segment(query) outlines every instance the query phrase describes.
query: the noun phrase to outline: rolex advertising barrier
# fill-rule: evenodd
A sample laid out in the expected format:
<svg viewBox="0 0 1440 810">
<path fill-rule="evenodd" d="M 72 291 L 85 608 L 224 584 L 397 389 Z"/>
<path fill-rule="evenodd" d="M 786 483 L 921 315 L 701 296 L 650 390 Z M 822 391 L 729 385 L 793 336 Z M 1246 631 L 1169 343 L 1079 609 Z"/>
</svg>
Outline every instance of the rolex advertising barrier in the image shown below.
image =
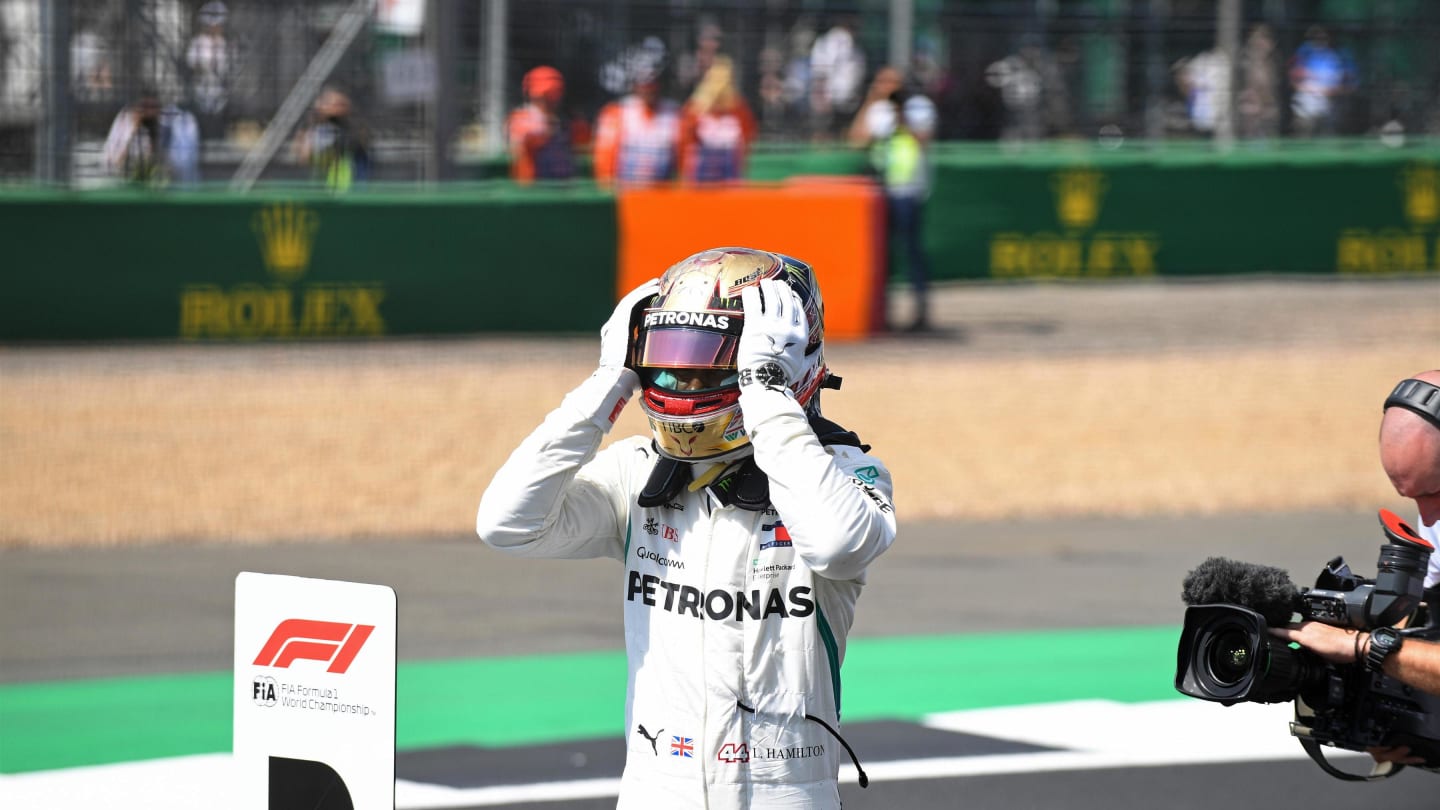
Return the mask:
<svg viewBox="0 0 1440 810">
<path fill-rule="evenodd" d="M 1306 154 L 1249 149 L 1232 153 L 1180 151 L 1174 154 L 1114 153 L 1092 150 L 1005 157 L 992 154 L 942 154 L 936 159 L 934 189 L 926 211 L 925 239 L 938 278 L 1067 279 L 1270 273 L 1337 274 L 1382 274 L 1435 272 L 1440 266 L 1440 149 Z"/>
<path fill-rule="evenodd" d="M 309 192 L 232 195 L 221 192 L 22 192 L 0 195 L 0 235 L 5 243 L 0 318 L 0 340 L 175 339 L 205 341 L 365 338 L 413 334 L 579 331 L 603 322 L 613 307 L 616 238 L 614 197 L 589 188 L 542 190 L 497 189 L 441 191 L 431 194 L 371 191 L 338 197 Z"/>
<path fill-rule="evenodd" d="M 859 152 L 810 150 L 758 158 L 752 172 L 772 179 L 721 187 L 672 187 L 608 192 L 588 183 L 523 189 L 503 181 L 420 190 L 364 189 L 342 196 L 270 189 L 249 196 L 207 191 L 0 191 L 0 235 L 6 246 L 0 312 L 0 340 L 172 339 L 206 341 L 371 338 L 392 335 L 516 332 L 591 332 L 604 321 L 618 295 L 702 247 L 739 244 L 794 254 L 814 264 L 826 294 L 828 330 L 835 339 L 862 337 L 881 328 L 886 286 L 904 283 L 903 269 L 886 274 L 883 199 L 871 180 L 854 175 L 865 165 Z M 1440 147 L 1295 151 L 1241 146 L 1229 154 L 1197 149 L 1111 151 L 1085 145 L 1030 151 L 939 147 L 934 155 L 934 188 L 923 215 L 933 279 L 1090 279 L 1254 273 L 1353 274 L 1434 273 L 1440 266 Z"/>
</svg>

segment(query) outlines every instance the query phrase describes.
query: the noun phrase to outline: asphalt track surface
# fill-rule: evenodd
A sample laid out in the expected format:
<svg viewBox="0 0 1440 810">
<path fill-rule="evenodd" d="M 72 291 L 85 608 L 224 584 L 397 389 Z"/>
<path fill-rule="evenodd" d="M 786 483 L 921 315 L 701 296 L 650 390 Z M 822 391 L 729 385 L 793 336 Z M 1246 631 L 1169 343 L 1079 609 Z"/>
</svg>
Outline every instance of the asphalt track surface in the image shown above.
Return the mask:
<svg viewBox="0 0 1440 810">
<path fill-rule="evenodd" d="M 400 607 L 400 660 L 616 649 L 621 637 L 620 613 L 614 606 L 616 567 L 608 561 L 555 562 L 514 560 L 491 552 L 467 538 L 405 542 L 198 548 L 172 546 L 63 552 L 5 550 L 0 558 L 0 672 L 7 683 L 122 675 L 226 670 L 231 664 L 233 579 L 241 570 L 387 583 L 395 589 Z M 1372 573 L 1380 536 L 1374 515 L 1306 513 L 1193 518 L 902 525 L 902 541 L 874 567 L 851 639 L 923 634 L 1180 624 L 1179 582 L 1205 556 L 1215 554 L 1285 567 L 1302 583 L 1332 555 L 1341 554 L 1361 573 Z M 877 781 L 866 791 L 851 783 L 841 787 L 847 807 L 1076 808 L 1235 808 L 1432 808 L 1440 806 L 1440 776 L 1411 771 L 1381 784 L 1351 785 L 1333 780 L 1308 761 L 1122 767 Z M 595 774 L 619 775 L 618 747 L 601 742 L 535 747 L 514 753 L 516 774 L 534 771 L 538 782 L 556 777 L 535 763 L 563 762 L 588 749 Z M 396 770 L 399 778 L 462 785 L 474 772 L 474 752 L 439 750 L 401 753 Z M 917 728 L 858 723 L 845 731 L 859 749 L 885 760 L 912 754 L 894 747 L 932 744 Z M 940 755 L 1001 754 L 1021 750 L 1004 740 L 953 737 L 936 743 Z M 490 806 L 576 810 L 614 806 L 610 797 Z"/>
<path fill-rule="evenodd" d="M 3 684 L 166 673 L 207 672 L 230 669 L 234 578 L 241 570 L 384 583 L 394 587 L 400 607 L 399 655 L 402 662 L 468 656 L 522 655 L 617 649 L 622 641 L 614 565 L 603 561 L 551 563 L 510 559 L 486 550 L 468 537 L 316 545 L 166 546 L 82 551 L 0 550 L 0 678 Z M 901 523 L 901 541 L 874 567 L 851 637 L 1180 625 L 1179 581 L 1203 558 L 1220 555 L 1283 567 L 1304 585 L 1331 556 L 1342 555 L 1361 573 L 1372 574 L 1380 536 L 1374 514 L 1349 512 L 980 523 Z M 1275 808 L 1404 810 L 1440 807 L 1440 775 L 1410 771 L 1379 784 L 1348 784 L 1332 779 L 1307 760 L 1182 764 L 886 780 L 862 790 L 852 783 L 841 786 L 846 807 L 1110 810 L 1116 808 L 1267 810 Z M 1018 304 L 1014 316 L 970 317 L 976 344 L 1044 342 L 1054 324 Z M 467 767 L 462 752 L 402 752 L 397 767 L 400 778 L 455 777 Z M 857 726 L 847 732 L 866 752 L 904 743 L 910 730 Z M 613 797 L 498 805 L 531 810 L 576 810 L 614 807 Z M 591 767 L 618 775 L 618 759 L 600 747 Z M 1182 325 L 1185 334 L 1241 343 L 1272 336 L 1248 334 L 1223 338 Z M 1135 339 L 1151 341 L 1166 324 L 1125 322 L 1136 328 Z M 1004 740 L 963 740 L 981 753 L 1003 752 Z M 1253 331 L 1276 328 L 1272 320 L 1236 318 L 1235 323 Z M 573 746 L 515 753 L 539 761 Z M 1436 288 L 1430 283 L 1415 289 L 1432 296 Z"/>
</svg>

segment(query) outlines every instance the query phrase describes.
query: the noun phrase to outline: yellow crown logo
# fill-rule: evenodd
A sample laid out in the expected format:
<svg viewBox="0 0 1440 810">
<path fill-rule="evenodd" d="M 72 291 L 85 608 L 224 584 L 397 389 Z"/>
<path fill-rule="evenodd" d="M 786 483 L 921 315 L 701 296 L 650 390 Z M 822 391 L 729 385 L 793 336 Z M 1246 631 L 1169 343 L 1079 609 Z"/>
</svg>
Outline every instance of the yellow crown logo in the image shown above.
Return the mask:
<svg viewBox="0 0 1440 810">
<path fill-rule="evenodd" d="M 1440 170 L 1433 164 L 1416 163 L 1407 168 L 1403 173 L 1403 182 L 1405 197 L 1405 212 L 1408 220 L 1414 225 L 1428 225 L 1440 220 Z"/>
<path fill-rule="evenodd" d="M 1087 169 L 1075 169 L 1056 173 L 1052 185 L 1056 195 L 1057 215 L 1063 225 L 1070 228 L 1089 228 L 1097 220 L 1100 209 L 1100 201 L 1105 188 L 1104 175 L 1100 172 Z"/>
<path fill-rule="evenodd" d="M 268 270 L 280 280 L 289 282 L 298 279 L 308 269 L 314 235 L 318 227 L 318 218 L 314 211 L 292 203 L 276 203 L 257 211 L 252 221 L 252 227 L 259 239 L 262 256 Z"/>
</svg>

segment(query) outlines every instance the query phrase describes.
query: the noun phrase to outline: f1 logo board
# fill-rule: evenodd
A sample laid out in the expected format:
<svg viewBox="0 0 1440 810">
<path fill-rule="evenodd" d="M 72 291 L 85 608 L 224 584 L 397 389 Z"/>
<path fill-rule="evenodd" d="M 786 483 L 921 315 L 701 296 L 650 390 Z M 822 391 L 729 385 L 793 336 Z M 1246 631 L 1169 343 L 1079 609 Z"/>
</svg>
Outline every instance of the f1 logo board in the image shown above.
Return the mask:
<svg viewBox="0 0 1440 810">
<path fill-rule="evenodd" d="M 243 572 L 237 576 L 235 597 L 234 718 L 233 746 L 240 810 L 288 810 L 293 807 L 316 807 L 315 798 L 325 796 L 324 806 L 360 810 L 394 810 L 395 701 L 397 616 L 394 590 L 377 585 Z"/>
</svg>

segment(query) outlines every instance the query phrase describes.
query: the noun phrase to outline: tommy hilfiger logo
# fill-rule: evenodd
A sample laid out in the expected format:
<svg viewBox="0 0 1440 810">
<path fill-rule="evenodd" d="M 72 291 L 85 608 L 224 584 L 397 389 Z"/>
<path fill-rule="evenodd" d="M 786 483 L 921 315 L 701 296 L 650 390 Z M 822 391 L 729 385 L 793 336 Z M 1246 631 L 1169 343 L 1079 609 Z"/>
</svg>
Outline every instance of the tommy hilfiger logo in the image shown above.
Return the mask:
<svg viewBox="0 0 1440 810">
<path fill-rule="evenodd" d="M 763 550 L 776 547 L 788 548 L 793 546 L 790 535 L 783 522 L 778 520 L 772 524 L 762 524 L 762 531 L 768 538 L 762 540 L 759 549 Z"/>
</svg>

